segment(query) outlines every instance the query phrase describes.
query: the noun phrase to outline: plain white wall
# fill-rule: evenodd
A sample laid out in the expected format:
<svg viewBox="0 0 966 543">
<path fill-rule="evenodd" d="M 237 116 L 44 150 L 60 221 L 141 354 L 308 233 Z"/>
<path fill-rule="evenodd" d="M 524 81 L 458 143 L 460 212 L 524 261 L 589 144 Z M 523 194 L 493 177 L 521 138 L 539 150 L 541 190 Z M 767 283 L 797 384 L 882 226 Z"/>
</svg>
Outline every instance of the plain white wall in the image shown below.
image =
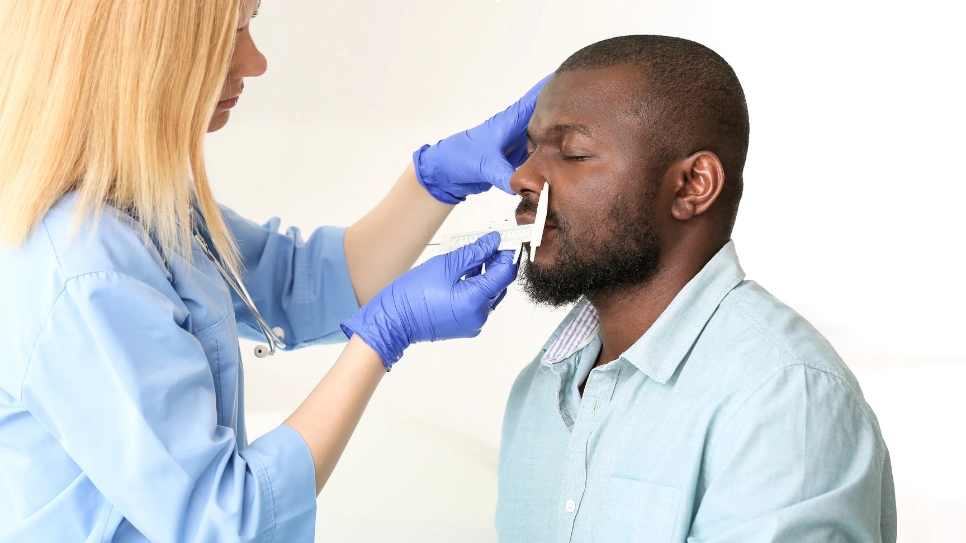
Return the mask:
<svg viewBox="0 0 966 543">
<path fill-rule="evenodd" d="M 258 222 L 276 216 L 307 231 L 322 224 L 348 225 L 375 204 L 407 164 L 413 149 L 479 123 L 511 102 L 580 47 L 604 38 L 631 33 L 669 34 L 699 41 L 723 55 L 736 70 L 748 98 L 752 128 L 744 197 L 734 237 L 746 273 L 800 312 L 825 333 L 857 374 L 892 452 L 899 500 L 900 539 L 924 542 L 965 540 L 966 476 L 959 454 L 966 442 L 960 434 L 966 403 L 959 387 L 966 379 L 966 356 L 960 348 L 966 292 L 963 279 L 964 109 L 960 84 L 964 45 L 961 2 L 814 1 L 809 2 L 584 0 L 264 0 L 251 32 L 270 61 L 267 75 L 249 82 L 227 128 L 208 138 L 208 162 L 220 200 Z M 319 541 L 492 541 L 498 443 L 502 411 L 512 380 L 566 313 L 534 308 L 514 289 L 478 339 L 415 346 L 384 381 L 319 504 Z M 333 362 L 339 347 L 319 347 L 246 363 L 250 433 L 257 436 L 279 422 L 299 403 Z M 508 215 L 516 200 L 493 190 L 458 207 L 442 231 L 468 229 Z"/>
</svg>

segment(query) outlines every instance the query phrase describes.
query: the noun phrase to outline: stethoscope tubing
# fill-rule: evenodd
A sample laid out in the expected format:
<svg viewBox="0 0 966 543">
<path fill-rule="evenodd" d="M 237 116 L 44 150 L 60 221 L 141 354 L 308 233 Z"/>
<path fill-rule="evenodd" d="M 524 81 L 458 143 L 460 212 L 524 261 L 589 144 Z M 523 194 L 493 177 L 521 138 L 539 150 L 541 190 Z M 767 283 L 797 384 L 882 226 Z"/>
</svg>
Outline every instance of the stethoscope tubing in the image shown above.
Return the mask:
<svg viewBox="0 0 966 543">
<path fill-rule="evenodd" d="M 218 258 L 214 255 L 201 235 L 196 233 L 195 237 L 205 255 L 214 265 L 229 287 L 233 289 L 238 296 L 251 312 L 255 318 L 257 324 L 265 337 L 267 345 L 257 345 L 254 350 L 255 356 L 259 358 L 275 354 L 277 349 L 284 349 L 286 345 L 283 340 L 285 332 L 280 328 L 272 328 L 259 313 L 252 298 L 241 280 L 237 279 L 222 266 Z"/>
</svg>

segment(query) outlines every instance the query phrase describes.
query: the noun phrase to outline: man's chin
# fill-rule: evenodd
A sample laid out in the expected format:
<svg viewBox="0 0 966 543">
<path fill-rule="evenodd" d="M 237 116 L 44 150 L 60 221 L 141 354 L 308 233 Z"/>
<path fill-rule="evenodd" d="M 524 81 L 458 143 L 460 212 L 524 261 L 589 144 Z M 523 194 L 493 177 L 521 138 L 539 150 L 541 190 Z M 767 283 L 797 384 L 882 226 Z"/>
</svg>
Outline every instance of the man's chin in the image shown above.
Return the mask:
<svg viewBox="0 0 966 543">
<path fill-rule="evenodd" d="M 521 267 L 521 284 L 524 292 L 533 304 L 553 308 L 558 308 L 572 304 L 578 301 L 583 295 L 568 279 L 567 274 L 546 263 L 550 261 L 548 254 L 545 262 L 541 263 L 539 254 L 534 262 L 525 262 Z"/>
</svg>

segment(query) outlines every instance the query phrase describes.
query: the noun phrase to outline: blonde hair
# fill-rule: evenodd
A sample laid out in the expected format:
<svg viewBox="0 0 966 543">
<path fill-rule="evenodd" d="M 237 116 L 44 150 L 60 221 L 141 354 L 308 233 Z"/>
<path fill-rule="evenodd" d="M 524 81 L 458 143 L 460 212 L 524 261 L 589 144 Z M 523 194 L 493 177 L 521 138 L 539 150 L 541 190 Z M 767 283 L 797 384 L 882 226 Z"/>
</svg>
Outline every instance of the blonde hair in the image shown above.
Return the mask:
<svg viewBox="0 0 966 543">
<path fill-rule="evenodd" d="M 204 138 L 228 70 L 239 18 L 239 0 L 4 0 L 0 2 L 0 233 L 5 243 L 21 245 L 61 196 L 77 190 L 79 201 L 76 227 L 89 217 L 96 223 L 107 202 L 135 210 L 135 217 L 158 242 L 164 254 L 190 255 L 191 213 L 196 198 L 213 242 L 228 269 L 238 272 L 238 251 L 212 194 L 204 166 Z"/>
</svg>

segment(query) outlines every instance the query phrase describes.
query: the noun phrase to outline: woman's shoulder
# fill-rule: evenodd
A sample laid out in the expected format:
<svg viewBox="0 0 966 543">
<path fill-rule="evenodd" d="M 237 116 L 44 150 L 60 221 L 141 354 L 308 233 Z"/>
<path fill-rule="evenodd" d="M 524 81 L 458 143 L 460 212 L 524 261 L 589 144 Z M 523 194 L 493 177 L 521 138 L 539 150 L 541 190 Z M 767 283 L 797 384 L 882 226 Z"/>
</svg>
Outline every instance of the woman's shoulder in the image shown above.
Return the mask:
<svg viewBox="0 0 966 543">
<path fill-rule="evenodd" d="M 77 303 L 115 308 L 119 297 L 135 304 L 143 304 L 145 300 L 127 296 L 134 293 L 156 291 L 174 301 L 177 296 L 169 281 L 170 276 L 155 248 L 145 243 L 143 234 L 136 222 L 112 210 L 105 210 L 95 227 L 89 219 L 75 225 L 75 197 L 69 194 L 50 210 L 24 243 L 14 248 L 0 243 L 0 299 L 5 303 L 0 313 L 0 329 L 12 331 L 5 337 L 7 352 L 6 365 L 0 365 L 0 389 L 16 395 L 21 389 L 22 381 L 40 336 L 60 300 L 72 299 Z M 147 285 L 147 289 L 134 289 L 131 285 Z M 129 290 L 117 292 L 118 285 L 123 285 Z M 72 307 L 66 301 L 63 307 Z"/>
<path fill-rule="evenodd" d="M 35 230 L 21 246 L 14 248 L 4 247 L 0 267 L 0 275 L 12 274 L 33 283 L 41 281 L 49 288 L 57 288 L 80 276 L 105 272 L 120 273 L 151 284 L 170 281 L 170 274 L 161 256 L 145 231 L 134 219 L 111 207 L 106 206 L 95 222 L 92 216 L 78 222 L 76 218 L 78 199 L 76 194 L 72 193 L 63 197 L 47 214 Z"/>
</svg>

